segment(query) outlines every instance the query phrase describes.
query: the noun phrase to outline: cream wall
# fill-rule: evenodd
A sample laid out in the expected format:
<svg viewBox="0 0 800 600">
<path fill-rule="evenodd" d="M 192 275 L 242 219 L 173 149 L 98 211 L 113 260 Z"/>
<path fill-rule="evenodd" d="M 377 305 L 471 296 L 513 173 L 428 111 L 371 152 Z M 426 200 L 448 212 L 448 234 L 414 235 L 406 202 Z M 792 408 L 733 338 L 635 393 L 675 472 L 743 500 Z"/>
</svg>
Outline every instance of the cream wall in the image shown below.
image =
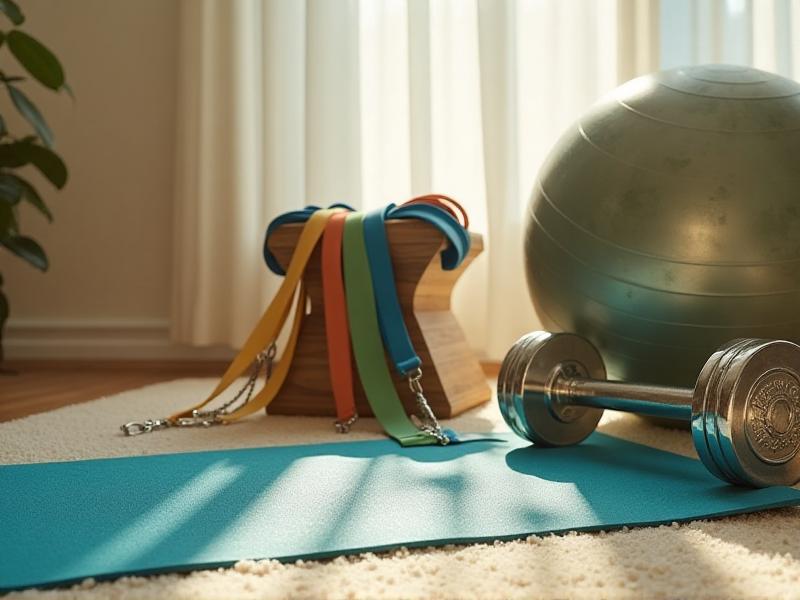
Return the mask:
<svg viewBox="0 0 800 600">
<path fill-rule="evenodd" d="M 28 19 L 22 27 L 48 45 L 61 59 L 76 100 L 27 86 L 55 132 L 57 149 L 67 161 L 71 177 L 65 189 L 58 193 L 43 182 L 39 188 L 56 217 L 50 226 L 33 210 L 25 210 L 21 217 L 23 231 L 41 242 L 50 257 L 51 269 L 44 275 L 0 249 L 0 268 L 12 309 L 6 340 L 8 357 L 64 356 L 153 356 L 170 352 L 167 338 L 170 307 L 171 249 L 179 0 L 22 0 L 21 5 Z M 4 116 L 13 110 L 6 95 L 0 93 L 0 111 Z"/>
</svg>

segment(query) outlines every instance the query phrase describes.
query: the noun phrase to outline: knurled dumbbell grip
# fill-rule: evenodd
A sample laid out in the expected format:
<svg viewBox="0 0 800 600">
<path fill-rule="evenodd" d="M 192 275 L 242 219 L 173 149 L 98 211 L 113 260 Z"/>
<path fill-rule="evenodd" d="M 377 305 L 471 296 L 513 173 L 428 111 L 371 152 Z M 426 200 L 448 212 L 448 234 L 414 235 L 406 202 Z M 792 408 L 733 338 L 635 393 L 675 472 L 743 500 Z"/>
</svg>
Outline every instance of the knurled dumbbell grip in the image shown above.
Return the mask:
<svg viewBox="0 0 800 600">
<path fill-rule="evenodd" d="M 557 403 L 615 410 L 645 415 L 690 421 L 692 414 L 692 406 L 693 390 L 685 388 L 590 379 L 584 378 L 558 376 L 546 391 L 552 400 Z"/>
</svg>

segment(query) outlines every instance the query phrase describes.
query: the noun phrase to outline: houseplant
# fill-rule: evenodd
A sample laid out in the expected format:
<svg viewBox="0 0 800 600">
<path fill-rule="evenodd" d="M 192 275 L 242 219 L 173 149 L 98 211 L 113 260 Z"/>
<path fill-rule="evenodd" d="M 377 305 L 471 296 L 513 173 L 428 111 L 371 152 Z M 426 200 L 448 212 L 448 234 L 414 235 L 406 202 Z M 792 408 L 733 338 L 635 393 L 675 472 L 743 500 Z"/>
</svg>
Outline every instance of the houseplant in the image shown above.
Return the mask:
<svg viewBox="0 0 800 600">
<path fill-rule="evenodd" d="M 53 149 L 53 134 L 39 110 L 20 88 L 31 79 L 52 91 L 70 91 L 66 83 L 63 68 L 55 55 L 36 39 L 18 28 L 26 20 L 19 6 L 12 0 L 0 0 L 0 19 L 12 27 L 0 27 L 0 52 L 8 51 L 25 72 L 24 76 L 10 74 L 0 70 L 0 95 L 4 87 L 10 103 L 33 131 L 21 137 L 14 135 L 8 130 L 6 120 L 0 111 L 0 246 L 43 272 L 48 269 L 48 259 L 42 247 L 34 240 L 20 232 L 19 209 L 23 203 L 29 203 L 48 220 L 52 222 L 52 214 L 32 183 L 20 174 L 22 167 L 32 167 L 57 189 L 61 189 L 67 182 L 67 169 L 62 159 Z M 3 363 L 3 330 L 9 314 L 9 305 L 3 289 L 3 279 L 0 273 L 0 369 Z"/>
</svg>

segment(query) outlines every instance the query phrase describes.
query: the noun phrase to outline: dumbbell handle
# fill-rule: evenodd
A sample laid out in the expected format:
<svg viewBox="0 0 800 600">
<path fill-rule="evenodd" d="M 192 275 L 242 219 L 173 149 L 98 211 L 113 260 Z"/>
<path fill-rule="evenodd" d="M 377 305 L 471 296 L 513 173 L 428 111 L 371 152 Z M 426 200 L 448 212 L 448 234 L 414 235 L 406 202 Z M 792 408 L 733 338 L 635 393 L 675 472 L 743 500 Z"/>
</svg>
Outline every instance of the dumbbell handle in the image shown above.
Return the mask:
<svg viewBox="0 0 800 600">
<path fill-rule="evenodd" d="M 553 402 L 565 405 L 575 405 L 628 412 L 644 415 L 690 421 L 692 413 L 693 389 L 592 379 L 558 375 L 546 391 Z M 540 394 L 542 390 L 529 390 Z"/>
</svg>

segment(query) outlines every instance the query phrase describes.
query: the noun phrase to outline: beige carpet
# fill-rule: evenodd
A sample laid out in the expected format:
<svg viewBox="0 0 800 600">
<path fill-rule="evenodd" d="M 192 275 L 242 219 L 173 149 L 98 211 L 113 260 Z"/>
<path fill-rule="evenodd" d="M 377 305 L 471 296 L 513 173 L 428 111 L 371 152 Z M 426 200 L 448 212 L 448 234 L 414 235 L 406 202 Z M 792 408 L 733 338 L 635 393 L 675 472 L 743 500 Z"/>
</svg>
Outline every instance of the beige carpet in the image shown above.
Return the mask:
<svg viewBox="0 0 800 600">
<path fill-rule="evenodd" d="M 783 509 L 752 515 L 686 524 L 603 533 L 534 537 L 522 541 L 357 556 L 330 561 L 282 565 L 274 561 L 243 561 L 233 568 L 145 578 L 129 577 L 106 583 L 87 582 L 69 589 L 12 593 L 7 598 L 103 599 L 176 598 L 194 599 L 217 598 L 271 599 L 276 598 L 599 598 L 726 598 L 800 598 L 800 509 Z M 119 435 L 119 423 L 143 417 L 165 415 L 200 398 L 212 387 L 212 380 L 183 380 L 157 385 L 15 421 L 0 424 L 0 463 L 19 463 L 329 441 L 342 441 L 326 418 L 256 417 L 234 426 L 204 430 L 169 430 L 131 438 Z M 600 428 L 607 433 L 689 456 L 695 455 L 687 432 L 658 429 L 629 416 L 607 414 Z M 506 430 L 494 402 L 449 423 L 461 431 Z M 361 421 L 347 440 L 373 439 L 381 435 L 374 420 Z"/>
</svg>

